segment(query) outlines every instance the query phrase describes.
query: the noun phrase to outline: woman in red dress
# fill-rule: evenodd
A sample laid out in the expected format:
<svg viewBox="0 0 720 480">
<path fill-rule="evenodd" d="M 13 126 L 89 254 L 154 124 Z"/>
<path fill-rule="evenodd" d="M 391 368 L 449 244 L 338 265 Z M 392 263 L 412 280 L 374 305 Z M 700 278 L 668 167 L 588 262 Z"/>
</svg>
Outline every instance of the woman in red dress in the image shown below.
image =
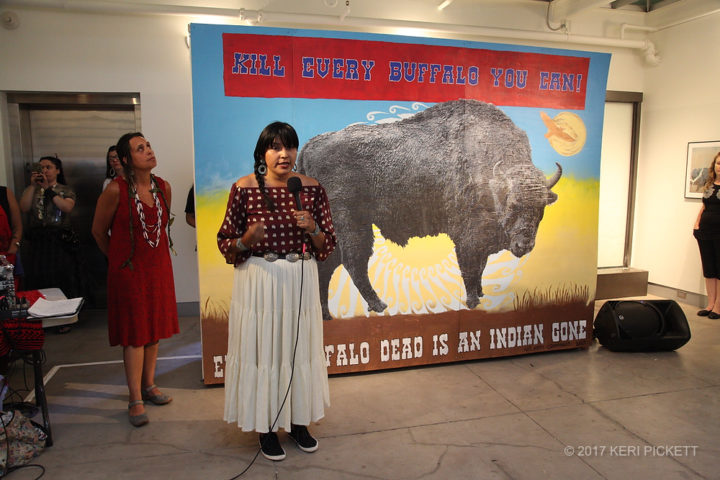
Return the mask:
<svg viewBox="0 0 720 480">
<path fill-rule="evenodd" d="M 20 246 L 20 241 L 22 237 L 22 220 L 18 203 L 12 191 L 8 188 L 4 186 L 0 186 L 0 255 L 5 255 L 9 263 L 16 265 L 16 255 Z M 18 272 L 14 271 L 15 287 L 18 291 Z"/>
<path fill-rule="evenodd" d="M 140 132 L 126 134 L 118 140 L 117 149 L 126 177 L 118 177 L 108 185 L 98 200 L 91 231 L 101 251 L 108 256 L 108 323 L 110 345 L 123 345 L 123 357 L 129 393 L 129 417 L 131 425 L 142 426 L 148 422 L 143 399 L 161 406 L 173 400 L 157 388 L 154 379 L 159 339 L 169 337 L 179 332 L 172 266 L 169 254 L 169 237 L 167 231 L 170 213 L 171 191 L 169 183 L 151 173 L 157 162 L 150 144 Z"/>
</svg>

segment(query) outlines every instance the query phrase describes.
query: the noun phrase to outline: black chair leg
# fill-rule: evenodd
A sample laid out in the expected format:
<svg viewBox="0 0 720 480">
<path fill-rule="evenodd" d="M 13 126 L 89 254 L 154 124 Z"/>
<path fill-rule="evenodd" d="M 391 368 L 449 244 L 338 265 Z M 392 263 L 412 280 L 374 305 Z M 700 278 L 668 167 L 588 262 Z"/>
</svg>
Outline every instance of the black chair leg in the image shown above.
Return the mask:
<svg viewBox="0 0 720 480">
<path fill-rule="evenodd" d="M 32 351 L 32 361 L 34 373 L 35 385 L 35 394 L 36 406 L 40 408 L 43 416 L 43 426 L 47 435 L 46 446 L 52 446 L 53 444 L 51 428 L 48 408 L 42 369 L 42 350 Z"/>
</svg>

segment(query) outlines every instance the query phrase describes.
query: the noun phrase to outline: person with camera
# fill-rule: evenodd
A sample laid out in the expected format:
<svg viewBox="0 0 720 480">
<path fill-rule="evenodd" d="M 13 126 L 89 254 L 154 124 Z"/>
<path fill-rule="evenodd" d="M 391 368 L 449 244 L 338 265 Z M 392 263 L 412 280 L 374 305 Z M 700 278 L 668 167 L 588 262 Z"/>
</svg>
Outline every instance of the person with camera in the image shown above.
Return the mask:
<svg viewBox="0 0 720 480">
<path fill-rule="evenodd" d="M 23 251 L 23 262 L 26 274 L 25 289 L 60 288 L 67 298 L 82 297 L 82 281 L 79 268 L 79 238 L 72 228 L 70 214 L 75 207 L 76 195 L 73 189 L 67 186 L 61 160 L 55 156 L 44 156 L 34 165 L 31 174 L 30 184 L 23 192 L 19 203 L 21 211 L 28 214 L 28 231 L 25 237 L 30 245 L 27 259 Z M 68 326 L 58 332 L 65 333 L 70 330 Z"/>
<path fill-rule="evenodd" d="M 33 165 L 30 184 L 24 191 L 21 198 L 20 207 L 23 212 L 32 212 L 30 216 L 30 226 L 69 225 L 69 213 L 74 209 L 76 196 L 72 188 L 67 187 L 61 160 L 56 157 L 47 156 L 41 158 L 38 163 Z"/>
</svg>

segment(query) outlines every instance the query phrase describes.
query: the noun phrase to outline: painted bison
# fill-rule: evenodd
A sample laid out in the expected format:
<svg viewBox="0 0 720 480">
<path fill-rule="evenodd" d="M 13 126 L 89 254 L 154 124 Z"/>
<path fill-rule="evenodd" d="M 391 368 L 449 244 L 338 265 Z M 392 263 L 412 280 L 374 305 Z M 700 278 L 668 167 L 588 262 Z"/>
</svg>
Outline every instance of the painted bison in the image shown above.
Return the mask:
<svg viewBox="0 0 720 480">
<path fill-rule="evenodd" d="M 562 174 L 561 166 L 549 180 L 531 161 L 531 151 L 527 135 L 495 106 L 474 100 L 456 100 L 438 104 L 409 118 L 393 123 L 377 125 L 356 125 L 314 137 L 302 148 L 297 161 L 299 171 L 317 178 L 327 190 L 339 243 L 333 254 L 319 266 L 321 298 L 324 317 L 329 320 L 328 287 L 332 272 L 342 263 L 371 311 L 382 312 L 387 306 L 374 291 L 368 276 L 368 262 L 373 252 L 372 223 L 378 227 L 385 238 L 405 247 L 410 237 L 433 236 L 445 232 L 453 241 L 466 292 L 466 305 L 471 309 L 477 306 L 482 295 L 481 278 L 489 255 L 506 249 L 519 257 L 533 250 L 537 230 L 546 206 L 558 199 L 551 190 Z"/>
</svg>

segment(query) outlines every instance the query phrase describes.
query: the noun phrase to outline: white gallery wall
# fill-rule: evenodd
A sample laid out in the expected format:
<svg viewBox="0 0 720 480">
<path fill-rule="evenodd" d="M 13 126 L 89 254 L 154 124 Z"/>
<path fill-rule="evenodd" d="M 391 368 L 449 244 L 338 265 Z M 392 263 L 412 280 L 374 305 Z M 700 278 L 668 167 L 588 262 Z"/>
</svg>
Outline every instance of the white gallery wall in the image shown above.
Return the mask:
<svg viewBox="0 0 720 480">
<path fill-rule="evenodd" d="M 21 25 L 15 30 L 0 28 L 0 91 L 65 92 L 140 92 L 142 108 L 142 130 L 152 143 L 158 158 L 157 173 L 173 185 L 173 212 L 179 216 L 172 229 L 178 255 L 173 260 L 178 302 L 198 302 L 195 232 L 182 221 L 185 196 L 193 180 L 193 146 L 190 53 L 184 40 L 189 22 L 207 22 L 206 18 L 177 15 L 133 15 L 113 13 L 80 13 L 70 11 L 5 7 L 0 1 L 0 11 L 11 10 L 17 14 Z M 651 282 L 702 293 L 700 267 L 690 231 L 699 203 L 682 198 L 686 141 L 719 140 L 720 91 L 717 87 L 720 29 L 718 14 L 689 24 L 668 29 L 651 36 L 658 44 L 663 60 L 659 67 L 648 67 L 638 51 L 625 48 L 482 37 L 470 34 L 436 34 L 443 37 L 502 43 L 515 43 L 612 53 L 608 90 L 644 92 L 640 172 L 632 265 L 649 270 Z M 525 1 L 475 3 L 458 1 L 456 9 L 442 12 L 442 21 L 541 31 L 545 28 L 545 3 Z M 571 26 L 573 34 L 618 37 L 620 23 L 643 24 L 646 17 L 642 12 L 621 13 L 604 9 L 593 9 L 573 18 Z M 438 23 L 436 1 L 388 2 L 372 0 L 353 10 L 353 15 L 370 16 L 394 15 L 388 9 L 404 8 L 407 14 L 394 17 Z M 0 183 L 10 178 L 6 120 L 0 116 L 0 158 L 6 168 L 0 169 Z M 322 2 L 284 0 L 272 4 L 287 5 L 287 11 L 322 13 Z M 337 28 L 382 33 L 418 34 L 418 32 L 376 27 L 354 27 L 342 24 Z M 319 28 L 309 23 L 281 26 L 303 28 Z M 633 32 L 629 38 L 642 38 L 641 32 Z M 213 22 L 226 23 L 221 17 Z"/>
<path fill-rule="evenodd" d="M 178 256 L 172 256 L 178 302 L 198 302 L 197 262 L 195 248 L 195 231 L 184 222 L 184 207 L 187 193 L 193 181 L 193 161 L 190 53 L 184 41 L 188 20 L 175 16 L 123 16 L 12 9 L 19 15 L 20 27 L 14 30 L 0 30 L 0 91 L 67 92 L 139 92 L 141 96 L 141 112 L 142 130 L 155 149 L 158 163 L 155 173 L 171 183 L 173 196 L 171 211 L 177 215 L 172 228 L 172 236 Z M 6 144 L 1 152 L 5 166 L 10 163 Z M 3 132 L 7 128 L 3 119 Z"/>
<path fill-rule="evenodd" d="M 647 69 L 644 86 L 643 119 L 641 128 L 632 265 L 648 270 L 650 282 L 704 295 L 704 284 L 696 241 L 692 235 L 692 229 L 701 205 L 700 199 L 684 199 L 684 180 L 686 172 L 687 143 L 697 141 L 720 141 L 720 12 L 697 20 L 668 28 L 651 35 L 662 55 L 662 62 L 656 67 Z"/>
</svg>

